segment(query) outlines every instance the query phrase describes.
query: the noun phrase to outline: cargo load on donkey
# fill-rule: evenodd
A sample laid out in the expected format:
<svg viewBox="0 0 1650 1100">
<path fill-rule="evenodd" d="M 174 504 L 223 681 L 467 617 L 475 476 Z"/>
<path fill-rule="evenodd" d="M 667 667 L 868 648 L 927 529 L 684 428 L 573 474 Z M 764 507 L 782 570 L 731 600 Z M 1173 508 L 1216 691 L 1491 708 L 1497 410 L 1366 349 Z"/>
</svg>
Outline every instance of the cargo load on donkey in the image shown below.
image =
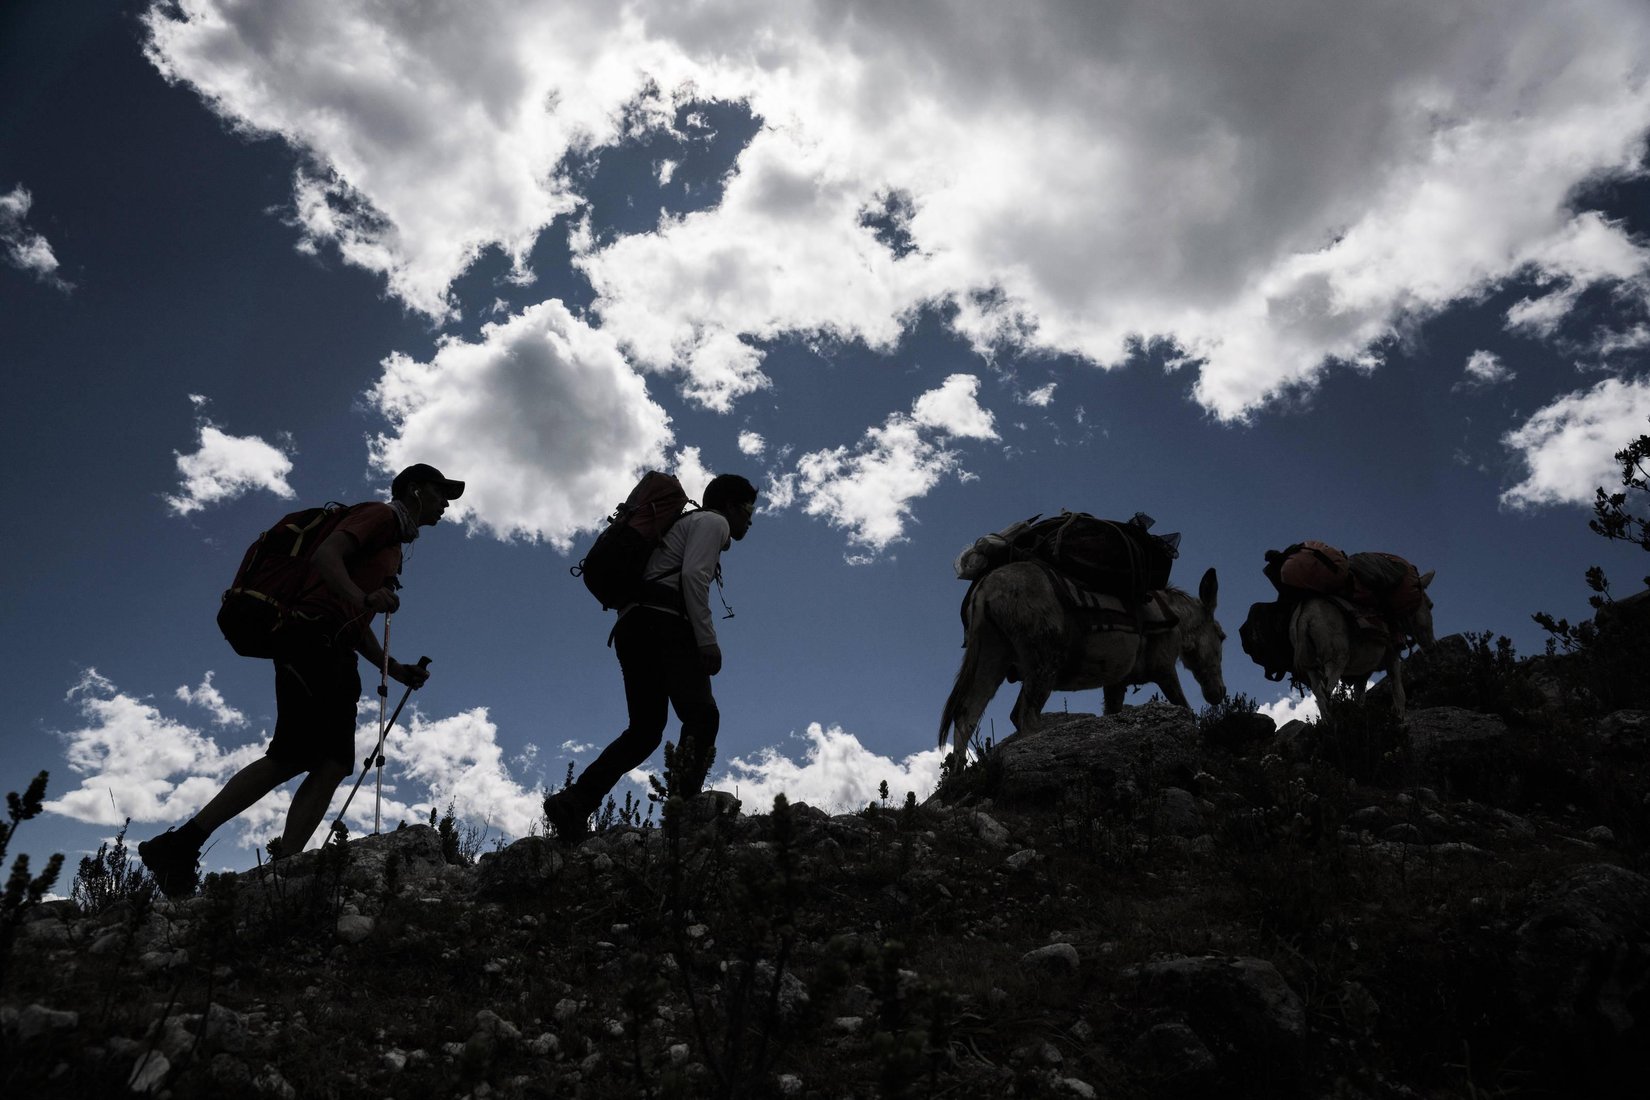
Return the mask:
<svg viewBox="0 0 1650 1100">
<path fill-rule="evenodd" d="M 1424 583 L 1415 566 L 1398 555 L 1366 551 L 1349 555 L 1326 543 L 1306 539 L 1281 550 L 1266 551 L 1263 573 L 1279 592 L 1277 601 L 1253 604 L 1239 634 L 1244 651 L 1264 670 L 1268 680 L 1279 681 L 1292 672 L 1295 664 L 1289 629 L 1295 609 L 1307 600 L 1324 596 L 1340 604 L 1357 630 L 1381 638 L 1400 648 L 1409 640 L 1406 628 L 1424 596 Z"/>
<path fill-rule="evenodd" d="M 304 509 L 288 514 L 263 533 L 248 547 L 228 589 L 223 593 L 217 620 L 220 630 L 238 655 L 256 658 L 275 657 L 281 629 L 295 616 L 294 608 L 323 585 L 310 566 L 314 550 L 354 511 L 367 505 L 347 506 L 333 501 L 322 506 Z"/>
<path fill-rule="evenodd" d="M 976 581 L 999 566 L 1018 561 L 1042 561 L 1081 587 L 1134 604 L 1142 603 L 1147 593 L 1167 588 L 1173 562 L 1178 555 L 1179 534 L 1159 536 L 1149 533 L 1154 520 L 1140 512 L 1127 522 L 1104 520 L 1081 512 L 1065 512 L 1045 520 L 1039 515 L 979 539 L 959 555 L 954 565 L 958 578 Z"/>
</svg>

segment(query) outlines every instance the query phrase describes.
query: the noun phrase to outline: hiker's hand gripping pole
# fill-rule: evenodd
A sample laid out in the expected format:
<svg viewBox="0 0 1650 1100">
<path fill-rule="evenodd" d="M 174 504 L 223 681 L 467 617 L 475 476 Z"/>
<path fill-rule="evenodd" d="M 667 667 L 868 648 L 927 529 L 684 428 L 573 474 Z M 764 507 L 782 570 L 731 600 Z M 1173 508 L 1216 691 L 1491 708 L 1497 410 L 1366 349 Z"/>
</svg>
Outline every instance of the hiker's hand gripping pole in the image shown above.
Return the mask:
<svg viewBox="0 0 1650 1100">
<path fill-rule="evenodd" d="M 382 757 L 382 749 L 389 730 L 393 727 L 410 695 L 415 688 L 409 684 L 394 711 L 390 716 L 372 753 L 367 756 L 363 769 L 333 824 L 328 838 L 329 842 L 335 836 L 341 838 L 347 833 L 342 824 L 343 817 L 366 775 Z M 419 659 L 415 668 L 426 672 L 431 662 L 431 657 L 425 656 Z"/>
</svg>

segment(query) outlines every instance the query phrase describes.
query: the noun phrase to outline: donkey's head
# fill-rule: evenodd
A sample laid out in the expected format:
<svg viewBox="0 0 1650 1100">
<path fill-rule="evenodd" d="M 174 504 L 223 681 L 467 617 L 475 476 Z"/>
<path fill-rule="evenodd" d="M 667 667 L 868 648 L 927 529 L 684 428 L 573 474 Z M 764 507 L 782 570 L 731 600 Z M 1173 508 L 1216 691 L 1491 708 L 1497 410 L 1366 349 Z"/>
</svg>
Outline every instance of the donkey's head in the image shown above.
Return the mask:
<svg viewBox="0 0 1650 1100">
<path fill-rule="evenodd" d="M 1422 649 L 1431 649 L 1436 643 L 1433 621 L 1433 603 L 1426 589 L 1434 578 L 1435 570 L 1431 570 L 1419 577 L 1417 583 L 1421 598 L 1418 606 L 1412 615 L 1409 624 L 1410 632 Z"/>
<path fill-rule="evenodd" d="M 1175 609 L 1180 618 L 1181 645 L 1180 660 L 1198 682 L 1206 702 L 1213 705 L 1227 697 L 1222 668 L 1223 646 L 1227 635 L 1214 616 L 1218 593 L 1218 582 L 1215 568 L 1210 567 L 1202 577 L 1196 602 L 1187 595 Z"/>
</svg>

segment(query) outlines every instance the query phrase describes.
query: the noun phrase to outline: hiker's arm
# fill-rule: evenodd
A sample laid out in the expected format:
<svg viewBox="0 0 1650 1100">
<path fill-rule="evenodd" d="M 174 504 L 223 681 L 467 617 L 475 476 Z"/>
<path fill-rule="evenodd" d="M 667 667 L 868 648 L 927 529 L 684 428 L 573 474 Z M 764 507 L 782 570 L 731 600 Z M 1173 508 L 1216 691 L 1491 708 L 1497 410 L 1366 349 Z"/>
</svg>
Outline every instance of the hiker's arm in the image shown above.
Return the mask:
<svg viewBox="0 0 1650 1100">
<path fill-rule="evenodd" d="M 716 645 L 717 641 L 708 595 L 721 550 L 727 539 L 728 528 L 725 519 L 715 513 L 698 513 L 704 518 L 696 520 L 688 532 L 682 550 L 681 588 L 686 616 L 692 625 L 699 648 Z"/>
<path fill-rule="evenodd" d="M 354 535 L 346 531 L 335 531 L 316 549 L 311 559 L 311 564 L 322 581 L 332 592 L 354 609 L 374 612 L 393 612 L 398 609 L 399 601 L 395 593 L 386 587 L 370 593 L 363 591 L 348 574 L 346 560 L 357 551 L 359 544 Z"/>
<path fill-rule="evenodd" d="M 426 668 L 416 665 L 407 665 L 392 658 L 389 663 L 388 675 L 400 682 L 414 688 L 421 687 L 428 678 L 429 674 Z M 356 648 L 357 653 L 368 660 L 374 669 L 383 668 L 384 654 L 378 641 L 370 631 L 363 631 Z"/>
</svg>

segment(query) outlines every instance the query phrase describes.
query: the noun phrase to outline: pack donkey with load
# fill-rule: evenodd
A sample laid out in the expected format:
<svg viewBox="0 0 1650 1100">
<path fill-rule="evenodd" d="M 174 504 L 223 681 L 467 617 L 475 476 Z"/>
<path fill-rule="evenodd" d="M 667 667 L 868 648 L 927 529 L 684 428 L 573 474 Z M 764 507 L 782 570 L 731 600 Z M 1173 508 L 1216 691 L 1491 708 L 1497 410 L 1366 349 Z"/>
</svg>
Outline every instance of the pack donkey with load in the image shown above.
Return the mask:
<svg viewBox="0 0 1650 1100">
<path fill-rule="evenodd" d="M 1394 554 L 1368 552 L 1349 555 L 1325 543 L 1308 540 L 1279 551 L 1267 551 L 1264 573 L 1280 594 L 1277 602 L 1253 604 L 1239 633 L 1244 649 L 1272 681 L 1288 676 L 1309 686 L 1324 717 L 1331 717 L 1336 689 L 1344 684 L 1360 699 L 1373 673 L 1385 672 L 1395 713 L 1402 718 L 1406 704 L 1401 671 L 1402 654 L 1412 644 L 1428 649 L 1435 643 L 1431 600 L 1427 590 L 1435 573 L 1420 574 L 1410 562 Z"/>
<path fill-rule="evenodd" d="M 1011 718 L 1017 732 L 1033 731 L 1051 692 L 1104 689 L 1104 713 L 1120 711 L 1127 686 L 1154 684 L 1174 704 L 1191 709 L 1176 674 L 1177 660 L 1190 669 L 1210 704 L 1225 698 L 1221 659 L 1225 634 L 1214 617 L 1218 582 L 1213 567 L 1204 574 L 1196 597 L 1167 584 L 1178 536 L 1157 537 L 1149 533 L 1150 520 L 1140 514 L 1126 524 L 1100 520 L 1082 513 L 1066 513 L 1044 521 L 1037 517 L 977 541 L 957 559 L 957 576 L 973 582 L 962 603 L 965 655 L 942 713 L 939 744 L 953 733 L 955 752 L 964 753 L 990 700 L 1005 680 L 1022 684 Z"/>
</svg>

